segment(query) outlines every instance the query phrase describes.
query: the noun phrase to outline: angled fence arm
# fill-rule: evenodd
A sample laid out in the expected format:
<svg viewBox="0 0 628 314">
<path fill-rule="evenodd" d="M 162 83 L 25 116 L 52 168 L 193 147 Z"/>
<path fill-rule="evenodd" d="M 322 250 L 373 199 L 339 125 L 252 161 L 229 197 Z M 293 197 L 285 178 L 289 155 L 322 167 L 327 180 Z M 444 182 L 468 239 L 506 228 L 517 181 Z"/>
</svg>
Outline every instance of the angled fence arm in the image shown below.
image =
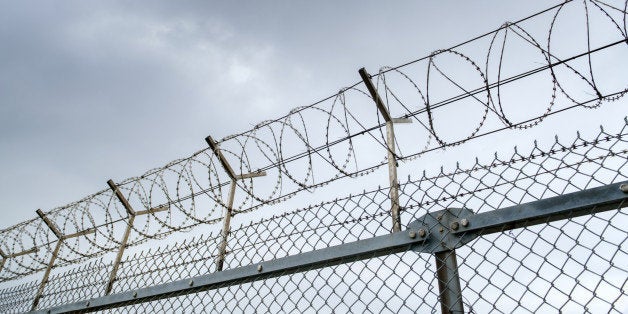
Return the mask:
<svg viewBox="0 0 628 314">
<path fill-rule="evenodd" d="M 223 168 L 227 173 L 229 177 L 233 180 L 235 180 L 235 174 L 231 166 L 224 156 L 218 145 L 211 136 L 207 136 L 205 139 L 206 142 L 210 147 L 212 151 L 216 156 L 221 164 Z"/>
<path fill-rule="evenodd" d="M 110 178 L 107 183 L 123 206 L 127 212 L 128 218 L 127 225 L 117 253 L 116 258 L 114 261 L 113 267 L 108 280 L 105 291 L 105 295 L 109 295 L 112 290 L 117 274 L 118 269 L 126 247 L 128 239 L 134 223 L 136 213 L 133 209 L 128 201 L 124 196 L 115 183 Z"/>
<path fill-rule="evenodd" d="M 33 301 L 31 311 L 36 309 L 44 290 L 46 284 L 48 280 L 51 270 L 58 255 L 58 253 L 63 242 L 63 238 L 59 238 L 57 242 L 53 251 L 51 258 L 45 271 L 44 275 L 36 293 L 35 297 Z"/>
<path fill-rule="evenodd" d="M 38 215 L 52 231 L 58 239 L 50 260 L 44 274 L 33 301 L 31 310 L 35 310 L 43 294 L 46 285 L 48 281 L 49 276 L 58 255 L 60 249 L 63 243 L 66 239 L 73 238 L 89 234 L 95 232 L 95 229 L 90 229 L 79 231 L 75 233 L 67 235 L 64 235 L 49 218 L 39 209 L 35 211 Z M 30 250 L 18 253 L 21 255 L 31 253 Z M 35 247 L 33 251 L 36 251 Z"/>
<path fill-rule="evenodd" d="M 51 230 L 57 238 L 57 242 L 54 249 L 50 260 L 48 264 L 44 274 L 41 282 L 39 286 L 32 304 L 32 310 L 36 309 L 43 292 L 52 268 L 57 257 L 59 251 L 64 239 L 63 235 L 61 233 L 53 223 L 45 215 L 41 210 L 42 209 L 37 209 L 36 212 L 39 216 Z"/>
<path fill-rule="evenodd" d="M 35 247 L 33 247 L 33 248 L 16 253 L 7 254 L 3 251 L 0 248 L 0 255 L 2 258 L 2 262 L 0 262 L 0 271 L 2 270 L 5 264 L 6 260 L 10 259 L 8 258 L 13 258 L 24 255 L 37 252 L 39 250 Z"/>
<path fill-rule="evenodd" d="M 211 136 L 208 136 L 204 139 L 212 151 L 219 160 L 225 171 L 231 179 L 230 189 L 226 206 L 223 218 L 223 225 L 221 231 L 221 242 L 219 243 L 218 252 L 216 260 L 216 271 L 222 271 L 224 267 L 224 263 L 227 251 L 228 236 L 230 232 L 230 221 L 233 214 L 233 205 L 237 183 L 236 181 L 251 178 L 265 176 L 266 172 L 256 172 L 240 175 L 236 175 L 231 166 L 220 149 L 218 143 L 215 142 Z"/>
<path fill-rule="evenodd" d="M 386 124 L 386 137 L 388 156 L 388 165 L 390 190 L 392 225 L 392 232 L 397 232 L 401 230 L 401 224 L 399 211 L 400 207 L 399 200 L 399 185 L 397 175 L 397 169 L 398 165 L 395 146 L 394 123 L 404 123 L 411 122 L 411 120 L 405 119 L 396 119 L 392 118 L 379 94 L 378 93 L 371 79 L 371 77 L 365 69 L 366 68 L 362 68 L 358 71 L 372 98 L 376 105 L 378 110 L 384 119 Z"/>
<path fill-rule="evenodd" d="M 59 239 L 63 238 L 63 234 L 59 231 L 52 221 L 47 217 L 46 216 L 41 209 L 37 209 L 36 212 L 38 215 L 50 229 L 57 238 Z"/>
<path fill-rule="evenodd" d="M 163 206 L 140 211 L 135 211 L 113 180 L 109 179 L 107 183 L 125 209 L 128 215 L 127 225 L 117 253 L 116 258 L 114 261 L 113 267 L 108 280 L 105 291 L 105 296 L 111 293 L 123 255 L 127 245 L 128 241 L 136 216 L 164 211 L 169 209 L 168 206 Z"/>
</svg>

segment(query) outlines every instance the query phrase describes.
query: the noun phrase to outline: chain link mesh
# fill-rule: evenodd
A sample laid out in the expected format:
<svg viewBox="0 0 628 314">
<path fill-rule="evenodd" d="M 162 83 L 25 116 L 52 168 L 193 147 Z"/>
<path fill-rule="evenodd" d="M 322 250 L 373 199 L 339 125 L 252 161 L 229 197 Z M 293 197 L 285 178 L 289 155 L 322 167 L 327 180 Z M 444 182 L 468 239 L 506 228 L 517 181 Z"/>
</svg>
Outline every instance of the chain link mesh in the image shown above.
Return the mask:
<svg viewBox="0 0 628 314">
<path fill-rule="evenodd" d="M 387 127 L 377 112 L 365 113 L 363 108 L 372 108 L 372 98 L 356 83 L 322 100 L 213 143 L 232 163 L 234 173 L 225 176 L 225 162 L 215 150 L 206 148 L 135 177 L 113 184 L 139 214 L 130 219 L 131 212 L 112 190 L 102 190 L 70 204 L 42 213 L 49 221 L 33 219 L 0 231 L 2 256 L 0 282 L 15 285 L 0 290 L 0 312 L 21 312 L 30 310 L 40 285 L 43 289 L 37 310 L 102 297 L 113 273 L 112 293 L 121 293 L 218 272 L 222 238 L 215 225 L 226 217 L 247 217 L 243 226 L 229 229 L 223 268 L 232 269 L 389 234 L 393 226 L 391 216 L 391 189 L 398 186 L 402 230 L 417 221 L 423 222 L 446 209 L 463 208 L 477 214 L 625 181 L 628 173 L 628 120 L 616 131 L 601 130 L 595 137 L 578 136 L 572 141 L 555 140 L 549 147 L 535 143 L 531 149 L 516 149 L 508 156 L 495 155 L 488 160 L 437 172 L 411 176 L 394 186 L 381 187 L 292 210 L 279 207 L 304 192 L 356 183 L 361 176 L 374 175 L 392 160 L 382 160 L 371 148 L 390 150 L 383 128 Z M 207 291 L 125 304 L 105 312 L 323 312 L 440 312 L 443 305 L 460 306 L 467 312 L 627 312 L 628 253 L 626 247 L 628 217 L 623 205 L 601 213 L 592 207 L 587 215 L 566 215 L 566 219 L 519 225 L 515 230 L 505 225 L 498 233 L 487 232 L 441 257 L 446 266 L 436 267 L 433 254 L 405 251 L 311 269 L 303 267 L 298 271 L 251 282 L 236 282 Z M 531 128 L 551 116 L 576 108 L 598 108 L 603 104 L 618 103 L 627 93 L 621 57 L 627 42 L 625 1 L 586 0 L 565 2 L 464 43 L 396 67 L 383 67 L 373 78 L 389 112 L 413 121 L 411 132 L 396 132 L 396 149 L 390 155 L 403 165 L 416 166 L 415 159 L 440 149 L 453 147 L 497 132 Z M 586 46 L 559 45 L 565 34 L 565 21 L 575 17 L 585 30 Z M 442 288 L 460 280 L 462 299 L 446 301 Z M 231 180 L 240 193 L 231 207 L 226 200 Z M 39 275 L 49 266 L 51 254 L 56 258 L 49 278 L 40 284 Z M 265 178 L 236 179 L 232 176 L 268 172 Z M 450 230 L 432 226 L 428 233 L 447 237 Z M 512 97 L 531 90 L 523 104 Z M 126 248 L 117 270 L 114 254 Z M 272 216 L 259 212 L 264 205 L 277 212 Z M 457 124 L 454 134 L 439 126 Z M 592 28 L 609 35 L 603 38 L 592 35 Z M 119 238 L 129 229 L 128 243 Z M 611 63 L 591 62 L 609 57 Z M 58 241 L 62 241 L 58 254 L 53 253 Z M 76 237 L 68 236 L 86 231 L 94 232 Z M 465 114 L 451 114 L 462 107 Z M 451 277 L 443 282 L 441 272 Z M 169 245 L 158 243 L 167 237 Z M 527 110 L 514 110 L 522 104 Z"/>
<path fill-rule="evenodd" d="M 465 309 L 470 312 L 622 312 L 627 304 L 625 290 L 628 280 L 628 250 L 626 246 L 627 232 L 623 227 L 628 221 L 626 209 L 617 209 L 588 215 L 481 236 L 456 250 Z M 209 291 L 179 296 L 107 310 L 116 312 L 178 310 L 182 311 L 255 312 L 331 311 L 346 312 L 438 312 L 440 308 L 437 276 L 432 254 L 408 251 L 379 257 L 246 283 L 234 284 Z M 509 157 L 496 156 L 488 163 L 477 162 L 469 168 L 458 166 L 452 170 L 408 180 L 400 185 L 403 226 L 445 208 L 467 208 L 479 213 L 595 187 L 628 179 L 628 124 L 617 132 L 600 131 L 597 136 L 585 139 L 579 135 L 575 140 L 564 144 L 557 140 L 548 147 L 535 146 L 527 154 L 516 149 Z M 388 187 L 373 190 L 279 214 L 232 230 L 229 239 L 225 268 L 234 268 L 387 234 L 391 227 Z M 122 260 L 113 292 L 123 292 L 215 272 L 215 261 L 220 237 L 211 234 L 129 255 Z M 44 308 L 101 296 L 113 263 L 101 258 L 50 277 L 40 304 Z M 3 290 L 2 310 L 10 312 L 28 309 L 38 282 L 31 283 Z"/>
</svg>

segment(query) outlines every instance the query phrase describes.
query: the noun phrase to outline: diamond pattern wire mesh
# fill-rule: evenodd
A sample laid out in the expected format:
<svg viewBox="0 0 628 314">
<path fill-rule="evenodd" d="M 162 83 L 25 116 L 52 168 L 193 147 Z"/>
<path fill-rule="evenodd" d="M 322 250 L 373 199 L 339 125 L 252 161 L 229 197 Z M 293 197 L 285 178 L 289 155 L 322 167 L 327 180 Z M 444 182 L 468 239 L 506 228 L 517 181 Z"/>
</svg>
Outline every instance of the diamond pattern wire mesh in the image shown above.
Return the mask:
<svg viewBox="0 0 628 314">
<path fill-rule="evenodd" d="M 39 308 L 46 308 L 91 298 L 102 295 L 103 289 L 103 283 L 105 283 L 112 268 L 110 263 L 106 263 L 99 259 L 65 272 L 52 275 L 49 279 L 50 284 L 46 286 L 44 297 L 41 299 Z M 32 299 L 28 300 L 30 306 Z"/>
<path fill-rule="evenodd" d="M 431 309 L 438 306 L 437 293 L 434 287 L 433 265 L 428 255 L 418 255 L 414 252 L 406 252 L 314 270 L 305 269 L 301 272 L 255 282 L 230 285 L 207 292 L 202 292 L 159 300 L 141 304 L 132 304 L 111 310 L 116 313 L 165 311 L 174 309 L 178 312 L 267 312 L 280 313 L 309 312 L 351 312 L 382 313 L 403 311 L 408 312 L 424 309 Z"/>
<path fill-rule="evenodd" d="M 173 280 L 192 277 L 216 271 L 215 265 L 213 261 L 216 256 L 216 251 L 221 238 L 213 237 L 211 236 L 203 237 L 188 242 L 178 243 L 174 245 L 157 249 L 153 251 L 141 252 L 124 260 L 118 275 L 118 279 L 114 287 L 113 293 L 132 290 L 143 287 L 169 282 Z M 145 266 L 150 264 L 150 268 Z"/>
<path fill-rule="evenodd" d="M 30 310 L 30 304 L 32 300 L 35 296 L 35 292 L 37 289 L 37 282 L 31 282 L 27 283 L 4 289 L 0 291 L 0 295 L 2 295 L 2 301 L 0 304 L 0 312 L 7 313 L 25 312 Z"/>
<path fill-rule="evenodd" d="M 388 165 L 381 154 L 373 154 L 373 149 L 387 149 L 384 115 L 375 110 L 371 90 L 363 86 L 370 80 L 383 102 L 378 108 L 386 108 L 388 116 L 414 121 L 395 134 L 397 161 L 408 161 L 430 152 L 459 145 L 504 130 L 519 130 L 534 127 L 549 117 L 576 109 L 619 106 L 628 92 L 626 85 L 626 54 L 628 34 L 626 30 L 626 0 L 568 0 L 514 22 L 508 22 L 490 32 L 446 49 L 441 49 L 402 65 L 382 67 L 365 81 L 348 84 L 338 92 L 308 105 L 295 108 L 283 116 L 258 123 L 249 130 L 214 141 L 232 169 L 229 176 L 215 150 L 206 146 L 187 156 L 115 184 L 137 211 L 160 210 L 149 215 L 141 215 L 134 220 L 128 247 L 139 246 L 155 239 L 217 223 L 222 220 L 232 176 L 266 172 L 264 178 L 238 180 L 238 195 L 231 209 L 237 214 L 258 212 L 266 206 L 281 204 L 303 194 L 340 181 L 369 174 Z M 95 232 L 66 240 L 55 267 L 70 267 L 117 251 L 129 217 L 110 189 L 104 189 L 71 203 L 42 211 L 63 236 L 89 230 Z M 0 273 L 0 283 L 21 279 L 45 270 L 58 237 L 43 220 L 36 217 L 0 231 L 0 250 L 14 257 L 3 259 L 4 267 Z M 29 254 L 15 256 L 33 249 Z"/>
<path fill-rule="evenodd" d="M 625 290 L 628 284 L 628 232 L 623 228 L 628 222 L 628 211 L 619 208 L 608 211 L 556 221 L 481 236 L 456 250 L 465 312 L 602 312 L 621 313 L 628 305 Z M 397 312 L 439 312 L 440 308 L 436 268 L 431 254 L 409 251 L 311 270 L 304 269 L 296 273 L 253 282 L 236 283 L 213 290 L 123 306 L 104 312 L 156 312 L 173 309 L 179 312 Z M 489 212 L 497 209 L 622 181 L 628 179 L 628 125 L 626 121 L 620 131 L 610 133 L 602 129 L 596 137 L 585 139 L 580 136 L 568 144 L 557 140 L 549 147 L 534 146 L 530 152 L 524 153 L 516 150 L 508 157 L 495 156 L 488 164 L 476 161 L 475 165 L 408 180 L 400 185 L 403 226 L 428 214 L 448 208 L 467 208 L 476 213 Z M 225 268 L 234 268 L 387 234 L 391 228 L 388 187 L 374 190 L 288 212 L 234 229 L 230 233 Z M 214 272 L 220 235 L 205 235 L 198 238 L 126 256 L 122 261 L 113 292 L 123 292 Z M 38 308 L 44 308 L 102 296 L 112 263 L 98 259 L 65 272 L 51 275 Z M 0 291 L 3 296 L 0 308 L 4 313 L 28 310 L 37 286 L 37 281 Z"/>
<path fill-rule="evenodd" d="M 214 142 L 232 163 L 235 172 L 228 178 L 217 152 L 206 147 L 188 156 L 116 184 L 135 210 L 145 213 L 133 218 L 111 190 L 102 190 L 73 203 L 44 212 L 56 231 L 41 219 L 32 219 L 0 231 L 2 255 L 0 283 L 19 284 L 0 291 L 0 312 L 17 312 L 29 310 L 39 285 L 38 279 L 49 264 L 54 264 L 37 308 L 41 309 L 103 296 L 115 263 L 112 258 L 122 245 L 120 237 L 130 224 L 130 235 L 123 258 L 113 284 L 113 294 L 215 272 L 221 235 L 208 233 L 174 244 L 179 233 L 203 228 L 221 221 L 228 206 L 237 215 L 257 212 L 263 206 L 283 204 L 296 195 L 372 173 L 388 164 L 369 148 L 386 148 L 385 124 L 377 112 L 366 113 L 374 97 L 358 87 L 364 80 L 318 102 L 291 110 L 286 116 L 256 124 L 252 129 Z M 384 67 L 372 78 L 389 114 L 413 120 L 412 130 L 396 133 L 396 160 L 405 163 L 438 149 L 456 146 L 491 133 L 533 127 L 549 116 L 577 108 L 597 108 L 627 96 L 624 73 L 626 41 L 626 1 L 566 1 L 464 43 L 396 67 Z M 626 280 L 625 209 L 619 209 L 484 235 L 456 250 L 466 312 L 582 312 L 586 311 L 619 312 L 627 309 Z M 466 166 L 407 180 L 399 184 L 402 227 L 446 208 L 466 208 L 476 214 L 626 180 L 626 125 L 621 131 L 608 133 L 602 129 L 596 137 L 565 142 L 557 140 L 551 147 L 537 147 Z M 440 304 L 434 257 L 426 253 L 392 253 L 386 256 L 301 272 L 257 282 L 234 284 L 211 291 L 128 305 L 112 312 L 176 310 L 183 311 L 285 311 L 438 312 Z M 226 249 L 226 270 L 391 233 L 390 186 L 278 214 L 231 230 Z M 228 187 L 235 174 L 243 175 L 267 171 L 266 179 L 237 180 L 239 194 L 233 206 L 226 205 Z M 49 262 L 61 234 L 65 236 L 56 262 Z M 141 248 L 167 237 L 170 245 L 145 250 Z M 589 45 L 566 49 L 577 36 Z M 580 23 L 580 35 L 570 26 L 565 34 L 564 23 Z M 71 234 L 92 230 L 88 235 L 69 238 Z M 450 114 L 456 108 L 464 108 L 465 115 Z M 525 103 L 513 100 L 525 92 Z M 526 107 L 522 115 L 512 109 Z M 562 38 L 570 43 L 561 48 Z M 417 145 L 419 137 L 428 141 Z M 456 123 L 455 134 L 448 133 Z"/>
</svg>

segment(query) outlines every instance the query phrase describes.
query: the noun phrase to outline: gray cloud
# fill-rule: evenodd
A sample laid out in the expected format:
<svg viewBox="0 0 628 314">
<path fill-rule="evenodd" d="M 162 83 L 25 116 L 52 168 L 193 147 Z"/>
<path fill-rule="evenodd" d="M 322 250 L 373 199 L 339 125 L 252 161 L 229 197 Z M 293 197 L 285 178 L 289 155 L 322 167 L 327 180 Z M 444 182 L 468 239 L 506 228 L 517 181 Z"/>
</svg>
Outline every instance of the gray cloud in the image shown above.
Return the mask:
<svg viewBox="0 0 628 314">
<path fill-rule="evenodd" d="M 75 200 L 104 187 L 108 178 L 120 179 L 140 174 L 145 170 L 202 148 L 204 135 L 211 134 L 218 138 L 248 128 L 262 120 L 277 116 L 296 106 L 310 103 L 358 80 L 357 69 L 363 65 L 375 72 L 380 65 L 398 64 L 461 41 L 498 26 L 505 19 L 515 19 L 548 6 L 546 1 L 512 2 L 476 2 L 444 1 L 424 3 L 407 1 L 392 4 L 373 1 L 326 2 L 252 1 L 243 3 L 208 1 L 93 2 L 77 1 L 0 1 L 0 161 L 3 228 L 33 216 L 36 208 L 48 209 Z"/>
</svg>

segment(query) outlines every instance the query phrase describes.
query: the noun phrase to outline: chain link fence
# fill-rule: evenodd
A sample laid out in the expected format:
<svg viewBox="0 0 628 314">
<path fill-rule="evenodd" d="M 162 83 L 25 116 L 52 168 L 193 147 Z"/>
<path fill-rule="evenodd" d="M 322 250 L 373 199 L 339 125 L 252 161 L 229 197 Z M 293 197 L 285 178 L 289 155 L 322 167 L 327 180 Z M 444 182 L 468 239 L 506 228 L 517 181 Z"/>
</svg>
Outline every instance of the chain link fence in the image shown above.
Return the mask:
<svg viewBox="0 0 628 314">
<path fill-rule="evenodd" d="M 56 311 L 153 312 L 419 312 L 468 313 L 585 312 L 623 313 L 628 310 L 628 267 L 626 197 L 617 187 L 628 179 L 628 120 L 612 131 L 602 129 L 594 136 L 581 136 L 513 151 L 434 172 L 409 171 L 408 179 L 397 178 L 397 168 L 416 167 L 423 156 L 441 149 L 452 148 L 503 131 L 523 130 L 536 126 L 551 116 L 573 110 L 623 104 L 627 90 L 622 52 L 627 49 L 626 2 L 586 1 L 567 1 L 473 39 L 399 66 L 381 68 L 375 76 L 361 69 L 361 81 L 311 105 L 296 108 L 283 117 L 258 124 L 253 129 L 215 141 L 208 135 L 206 148 L 135 177 L 107 184 L 111 187 L 47 212 L 37 210 L 38 217 L 0 231 L 0 283 L 11 286 L 0 289 L 0 312 Z M 371 186 L 373 181 L 359 181 L 377 175 L 388 167 L 389 185 L 331 199 L 324 193 L 324 202 L 303 206 L 286 205 L 296 197 L 317 190 L 357 191 L 342 185 Z M 565 23 L 573 19 L 583 25 L 587 46 L 561 45 Z M 524 92 L 530 97 L 523 104 L 512 97 Z M 241 227 L 232 226 L 231 217 L 243 217 Z M 439 125 L 457 125 L 454 135 Z M 409 131 L 392 126 L 411 122 Z M 592 28 L 609 36 L 595 37 Z"/>
<path fill-rule="evenodd" d="M 628 304 L 625 290 L 628 279 L 628 251 L 626 246 L 628 217 L 622 203 L 611 210 L 597 213 L 593 207 L 588 215 L 540 224 L 480 236 L 455 250 L 465 312 L 623 312 Z M 110 310 L 116 312 L 203 311 L 234 312 L 295 312 L 322 311 L 345 312 L 438 312 L 440 308 L 437 273 L 433 254 L 407 251 L 309 270 L 306 266 L 294 273 L 252 282 L 233 282 L 211 290 L 123 306 Z M 556 142 L 548 147 L 535 147 L 529 152 L 515 151 L 507 157 L 495 156 L 491 162 L 472 165 L 408 180 L 400 185 L 403 229 L 413 222 L 425 220 L 424 216 L 451 208 L 466 208 L 477 214 L 628 180 L 628 124 L 618 131 L 609 133 L 603 130 L 595 137 L 586 139 L 579 137 L 568 143 Z M 231 230 L 224 269 L 232 269 L 389 234 L 391 227 L 388 188 L 378 189 L 284 213 Z M 114 294 L 162 284 L 215 272 L 219 235 L 205 235 L 200 237 L 138 253 L 123 259 L 113 290 Z M 39 308 L 48 308 L 102 296 L 113 263 L 97 259 L 79 267 L 51 275 Z M 1 311 L 29 311 L 37 285 L 33 282 L 2 291 L 3 299 Z"/>
</svg>

